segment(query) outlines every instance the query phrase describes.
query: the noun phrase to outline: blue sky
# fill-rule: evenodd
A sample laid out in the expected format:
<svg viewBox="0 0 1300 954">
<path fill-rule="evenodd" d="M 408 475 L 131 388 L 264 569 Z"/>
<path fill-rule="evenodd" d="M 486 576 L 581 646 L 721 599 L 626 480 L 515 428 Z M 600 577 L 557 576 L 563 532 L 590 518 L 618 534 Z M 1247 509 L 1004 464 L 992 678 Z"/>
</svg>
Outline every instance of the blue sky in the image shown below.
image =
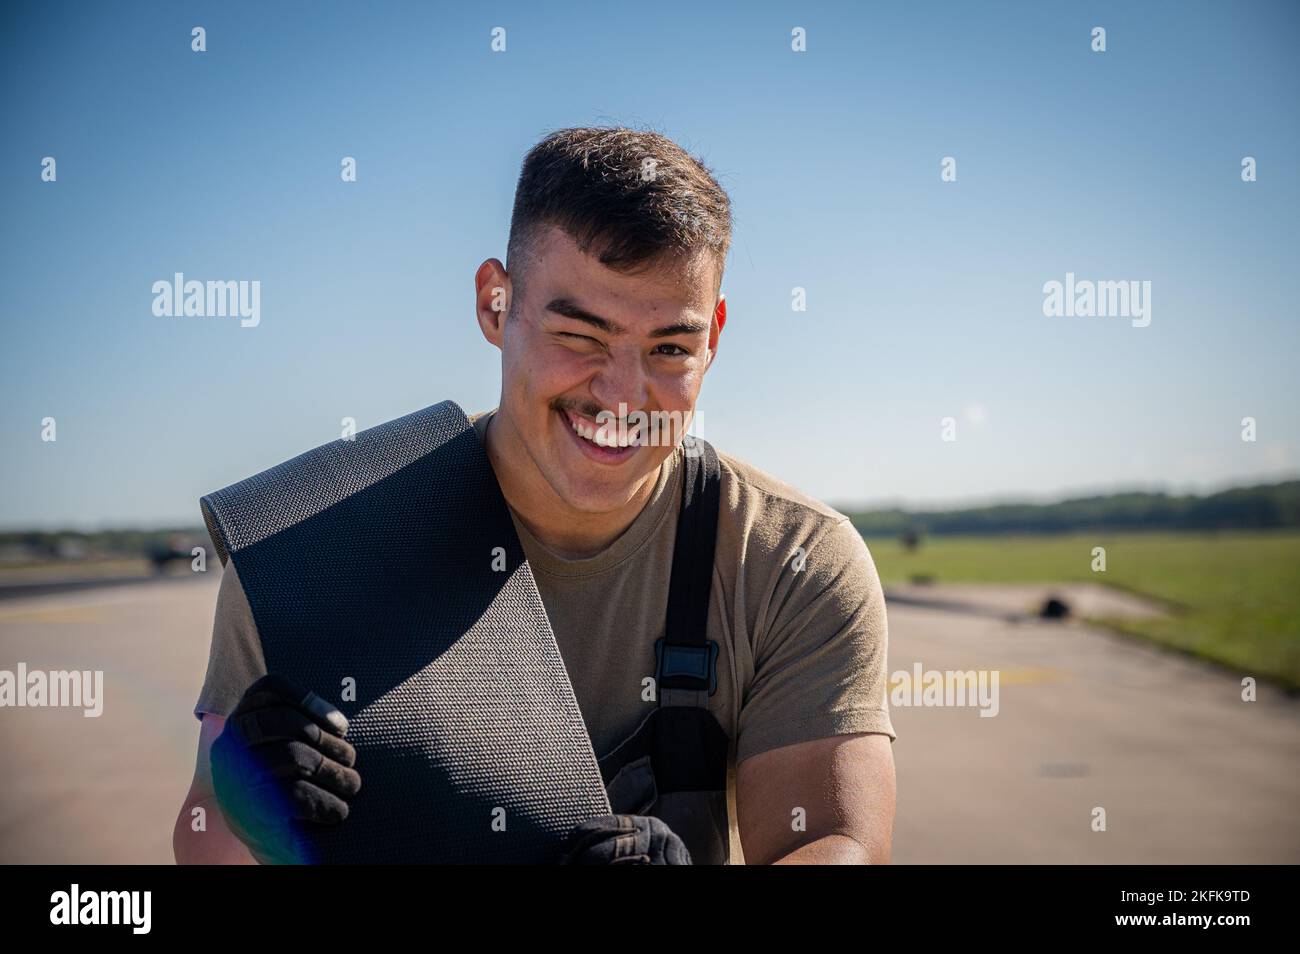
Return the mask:
<svg viewBox="0 0 1300 954">
<path fill-rule="evenodd" d="M 1296 261 L 1300 6 L 1293 3 L 735 4 L 6 3 L 0 13 L 0 214 L 4 281 L 0 304 L 0 526 L 196 523 L 198 496 L 337 436 L 345 415 L 367 427 L 449 397 L 473 412 L 496 404 L 498 357 L 474 326 L 472 272 L 485 257 L 504 257 L 514 182 L 525 150 L 555 127 L 616 123 L 657 128 L 703 158 L 733 198 L 736 231 L 725 279 L 730 319 L 701 400 L 702 433 L 718 446 L 831 503 L 896 501 L 941 505 L 1135 487 L 1203 490 L 1300 473 Z M 261 323 L 154 317 L 152 284 L 180 272 L 191 278 L 261 281 Z M 1082 279 L 1151 281 L 1153 321 L 1044 317 L 1042 285 L 1070 272 Z M 358 182 L 340 181 L 341 157 L 357 158 Z M 1240 161 L 1256 157 L 1259 181 L 1242 183 Z M 940 182 L 942 157 L 957 159 L 957 182 Z M 492 27 L 506 27 L 506 53 L 490 52 Z M 794 26 L 807 28 L 808 52 L 790 51 Z M 41 182 L 42 157 L 56 157 L 58 181 Z M 1258 441 L 1239 440 L 1244 416 L 1257 418 Z M 1090 50 L 1092 27 L 1107 28 L 1107 52 Z M 207 29 L 207 53 L 190 50 L 193 26 Z M 807 288 L 808 311 L 791 311 L 793 287 Z M 43 417 L 57 419 L 57 442 L 40 440 Z M 955 417 L 958 440 L 942 442 L 940 421 Z"/>
</svg>

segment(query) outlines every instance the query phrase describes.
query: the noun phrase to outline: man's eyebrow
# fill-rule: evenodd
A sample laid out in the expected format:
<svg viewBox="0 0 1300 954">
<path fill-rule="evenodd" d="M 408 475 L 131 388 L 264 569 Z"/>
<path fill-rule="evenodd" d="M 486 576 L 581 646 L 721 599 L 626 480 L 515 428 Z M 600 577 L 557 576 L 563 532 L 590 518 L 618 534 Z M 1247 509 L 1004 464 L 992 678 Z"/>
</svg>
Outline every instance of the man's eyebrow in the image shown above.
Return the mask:
<svg viewBox="0 0 1300 954">
<path fill-rule="evenodd" d="M 589 324 L 611 335 L 620 335 L 626 333 L 626 329 L 606 319 L 585 310 L 569 299 L 561 297 L 550 300 L 546 307 L 546 310 Z M 697 320 L 684 320 L 652 330 L 647 336 L 651 338 L 661 338 L 679 335 L 689 335 L 702 333 L 708 331 L 709 323 Z"/>
<path fill-rule="evenodd" d="M 608 334 L 615 335 L 624 333 L 624 329 L 617 325 L 580 307 L 567 298 L 560 297 L 551 300 L 546 306 L 546 310 L 580 321 L 590 324 Z"/>
<path fill-rule="evenodd" d="M 709 330 L 709 323 L 696 320 L 686 320 L 656 329 L 649 333 L 649 337 L 654 338 L 668 337 L 681 334 L 685 335 L 698 334 Z"/>
</svg>

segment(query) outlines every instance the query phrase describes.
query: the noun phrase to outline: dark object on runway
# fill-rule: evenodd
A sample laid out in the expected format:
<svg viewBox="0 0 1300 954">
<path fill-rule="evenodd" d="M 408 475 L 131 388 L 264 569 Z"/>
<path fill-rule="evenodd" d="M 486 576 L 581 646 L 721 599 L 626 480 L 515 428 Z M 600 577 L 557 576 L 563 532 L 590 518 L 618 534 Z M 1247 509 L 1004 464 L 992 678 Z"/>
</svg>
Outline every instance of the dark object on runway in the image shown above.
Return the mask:
<svg viewBox="0 0 1300 954">
<path fill-rule="evenodd" d="M 162 575 L 167 573 L 173 563 L 191 564 L 195 557 L 194 548 L 199 547 L 206 549 L 206 541 L 179 535 L 173 535 L 164 542 L 160 541 L 149 547 L 147 554 L 155 575 Z"/>
<path fill-rule="evenodd" d="M 487 456 L 462 410 L 449 401 L 326 445 L 201 499 L 204 517 L 221 560 L 234 559 L 262 640 L 267 669 L 327 698 L 346 714 L 363 784 L 345 822 L 314 837 L 308 862 L 528 863 L 557 861 L 569 832 L 579 823 L 610 812 L 601 774 L 541 600 Z"/>
<path fill-rule="evenodd" d="M 1039 612 L 1040 617 L 1046 619 L 1063 619 L 1068 617 L 1071 612 L 1069 605 L 1059 598 L 1055 596 L 1051 596 L 1045 602 Z"/>
</svg>

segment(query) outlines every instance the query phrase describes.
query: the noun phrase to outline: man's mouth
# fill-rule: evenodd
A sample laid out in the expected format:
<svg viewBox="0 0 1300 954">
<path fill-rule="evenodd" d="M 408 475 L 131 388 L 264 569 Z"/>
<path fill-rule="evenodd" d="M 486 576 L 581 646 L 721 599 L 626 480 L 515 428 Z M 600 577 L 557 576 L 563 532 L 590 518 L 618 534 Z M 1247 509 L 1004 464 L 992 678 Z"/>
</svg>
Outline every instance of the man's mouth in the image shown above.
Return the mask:
<svg viewBox="0 0 1300 954">
<path fill-rule="evenodd" d="M 604 463 L 620 463 L 631 457 L 639 448 L 640 429 L 619 426 L 616 420 L 603 424 L 569 410 L 560 410 L 559 415 L 565 427 L 581 451 L 591 459 Z"/>
</svg>

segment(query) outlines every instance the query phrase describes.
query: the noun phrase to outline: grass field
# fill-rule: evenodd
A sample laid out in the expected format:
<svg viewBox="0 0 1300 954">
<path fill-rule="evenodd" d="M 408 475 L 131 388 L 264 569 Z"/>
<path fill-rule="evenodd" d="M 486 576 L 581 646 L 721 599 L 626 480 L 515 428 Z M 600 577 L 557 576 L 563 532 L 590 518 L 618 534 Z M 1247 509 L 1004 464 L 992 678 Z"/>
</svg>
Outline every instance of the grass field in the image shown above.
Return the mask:
<svg viewBox="0 0 1300 954">
<path fill-rule="evenodd" d="M 1300 689 L 1300 532 L 1234 532 L 1230 533 L 1100 534 L 928 538 L 912 553 L 894 539 L 867 538 L 885 586 L 928 576 L 936 582 L 1090 582 L 1107 584 L 1161 601 L 1170 608 L 1171 617 L 1157 620 L 1099 620 L 1112 628 L 1226 664 L 1246 675 L 1264 677 L 1293 689 Z M 1092 572 L 1093 547 L 1105 547 L 1106 572 Z"/>
</svg>

